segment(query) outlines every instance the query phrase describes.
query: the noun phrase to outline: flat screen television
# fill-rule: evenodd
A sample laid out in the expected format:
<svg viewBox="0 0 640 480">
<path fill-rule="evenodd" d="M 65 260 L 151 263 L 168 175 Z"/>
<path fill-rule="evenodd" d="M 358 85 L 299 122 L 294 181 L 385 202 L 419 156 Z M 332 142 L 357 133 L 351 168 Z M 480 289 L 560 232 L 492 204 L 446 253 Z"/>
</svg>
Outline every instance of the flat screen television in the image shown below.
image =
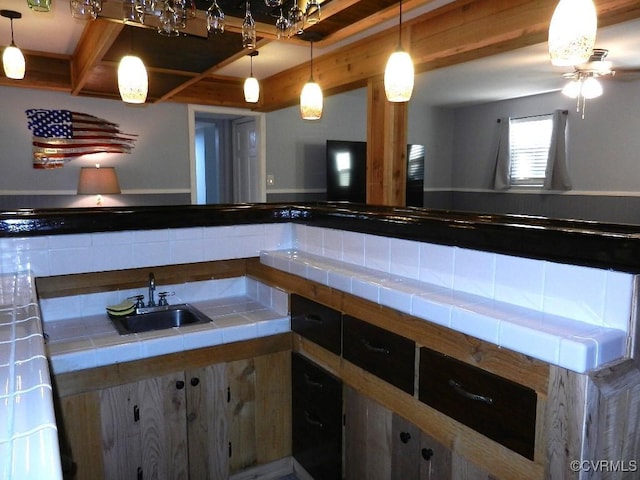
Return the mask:
<svg viewBox="0 0 640 480">
<path fill-rule="evenodd" d="M 346 201 L 358 203 L 366 203 L 366 142 L 354 141 L 326 140 L 327 201 Z"/>
<path fill-rule="evenodd" d="M 348 141 L 326 140 L 327 201 L 346 201 L 360 203 L 366 203 L 366 142 L 358 141 Z M 407 169 L 406 206 L 423 206 L 424 192 L 424 173 L 425 149 L 424 145 L 408 144 L 407 149 Z"/>
</svg>

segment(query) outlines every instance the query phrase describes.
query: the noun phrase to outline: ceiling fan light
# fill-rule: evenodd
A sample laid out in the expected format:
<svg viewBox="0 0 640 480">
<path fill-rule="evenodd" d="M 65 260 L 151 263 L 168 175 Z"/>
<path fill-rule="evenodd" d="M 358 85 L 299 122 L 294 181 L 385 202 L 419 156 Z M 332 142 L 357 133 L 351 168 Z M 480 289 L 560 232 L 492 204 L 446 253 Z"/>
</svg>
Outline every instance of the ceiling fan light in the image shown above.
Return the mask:
<svg viewBox="0 0 640 480">
<path fill-rule="evenodd" d="M 392 54 L 389 58 L 386 65 L 384 77 L 384 83 L 385 91 L 388 101 L 393 102 L 405 102 L 410 100 L 414 84 L 414 68 L 412 60 L 408 53 L 399 49 Z"/>
<path fill-rule="evenodd" d="M 568 97 L 574 99 L 578 97 L 580 93 L 581 89 L 581 82 L 578 80 L 570 80 L 565 86 L 562 91 L 563 94 Z"/>
<path fill-rule="evenodd" d="M 301 92 L 300 99 L 300 110 L 302 119 L 309 120 L 318 120 L 321 118 L 323 109 L 323 94 L 319 85 L 311 80 L 305 84 Z"/>
<path fill-rule="evenodd" d="M 25 59 L 20 49 L 13 44 L 5 47 L 3 54 L 3 68 L 6 76 L 11 79 L 23 79 L 25 75 L 25 67 L 26 69 Z"/>
<path fill-rule="evenodd" d="M 595 43 L 597 28 L 597 14 L 593 0 L 560 0 L 553 14 L 549 28 L 548 42 L 550 59 L 552 64 L 558 66 L 570 66 L 582 64 L 589 60 Z"/>
<path fill-rule="evenodd" d="M 584 80 L 581 91 L 582 96 L 586 99 L 591 99 L 599 97 L 603 94 L 603 89 L 601 83 L 597 79 L 593 77 L 589 77 Z"/>
<path fill-rule="evenodd" d="M 245 79 L 244 86 L 244 93 L 245 101 L 249 103 L 257 103 L 259 100 L 260 89 L 258 80 L 254 76 L 250 76 Z"/>
<path fill-rule="evenodd" d="M 118 86 L 121 98 L 124 102 L 129 103 L 140 104 L 146 101 L 148 90 L 148 78 L 146 69 L 143 62 L 139 57 L 132 55 L 126 55 L 121 60 L 118 69 Z"/>
</svg>

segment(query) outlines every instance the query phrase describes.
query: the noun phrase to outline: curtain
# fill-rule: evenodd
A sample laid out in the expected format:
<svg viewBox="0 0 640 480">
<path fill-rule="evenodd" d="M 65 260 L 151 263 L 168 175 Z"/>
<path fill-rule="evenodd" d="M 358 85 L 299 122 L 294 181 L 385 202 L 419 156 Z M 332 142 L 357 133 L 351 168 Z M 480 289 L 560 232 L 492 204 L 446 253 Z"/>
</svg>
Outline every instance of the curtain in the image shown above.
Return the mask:
<svg viewBox="0 0 640 480">
<path fill-rule="evenodd" d="M 551 139 L 544 183 L 543 188 L 547 190 L 568 190 L 572 188 L 569 176 L 567 158 L 567 144 L 566 140 L 567 128 L 567 112 L 562 110 L 555 110 L 553 114 L 553 125 Z"/>
<path fill-rule="evenodd" d="M 510 157 L 509 134 L 509 118 L 500 118 L 498 121 L 498 127 L 497 142 L 495 160 L 494 183 L 494 189 L 499 190 L 507 190 L 510 186 Z"/>
<path fill-rule="evenodd" d="M 567 128 L 567 112 L 563 110 L 554 110 L 552 117 L 553 125 L 543 188 L 547 190 L 566 190 L 571 189 L 571 182 L 569 176 L 567 158 L 567 144 L 566 140 Z M 495 158 L 494 185 L 494 190 L 507 190 L 510 186 L 510 167 L 509 118 L 501 118 L 498 123 L 497 142 Z"/>
</svg>

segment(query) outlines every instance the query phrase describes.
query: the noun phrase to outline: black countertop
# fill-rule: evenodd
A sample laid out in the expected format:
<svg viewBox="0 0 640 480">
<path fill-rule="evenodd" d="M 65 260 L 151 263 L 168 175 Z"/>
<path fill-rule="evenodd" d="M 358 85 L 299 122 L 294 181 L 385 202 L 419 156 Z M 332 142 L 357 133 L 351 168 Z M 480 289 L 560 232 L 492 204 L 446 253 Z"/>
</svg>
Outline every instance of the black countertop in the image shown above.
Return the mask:
<svg viewBox="0 0 640 480">
<path fill-rule="evenodd" d="M 290 222 L 462 247 L 524 257 L 631 272 L 640 272 L 640 226 L 613 224 L 576 220 L 563 220 L 529 216 L 485 214 L 415 208 L 399 208 L 340 203 L 317 203 L 281 204 L 192 205 L 147 207 L 114 207 L 71 209 L 28 209 L 0 212 L 0 237 L 19 237 L 116 231 L 264 223 Z"/>
</svg>

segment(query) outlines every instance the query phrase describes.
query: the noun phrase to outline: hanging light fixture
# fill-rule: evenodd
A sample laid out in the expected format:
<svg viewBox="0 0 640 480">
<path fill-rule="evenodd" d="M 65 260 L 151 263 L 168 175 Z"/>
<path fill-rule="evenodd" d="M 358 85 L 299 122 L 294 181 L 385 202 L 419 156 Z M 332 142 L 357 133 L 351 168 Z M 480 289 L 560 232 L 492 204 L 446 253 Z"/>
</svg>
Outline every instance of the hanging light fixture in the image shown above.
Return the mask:
<svg viewBox="0 0 640 480">
<path fill-rule="evenodd" d="M 249 103 L 257 103 L 259 99 L 260 92 L 260 88 L 258 80 L 253 76 L 252 65 L 253 57 L 258 55 L 259 53 L 256 49 L 249 54 L 251 64 L 250 71 L 250 76 L 245 79 L 244 86 L 244 93 L 245 101 Z"/>
<path fill-rule="evenodd" d="M 118 87 L 122 101 L 126 103 L 141 104 L 146 101 L 148 90 L 148 75 L 144 64 L 140 58 L 132 53 L 121 58 L 118 69 Z M 133 53 L 133 30 L 131 30 L 131 35 L 132 43 L 131 50 Z M 135 27 L 127 27 L 131 29 Z"/>
<path fill-rule="evenodd" d="M 585 119 L 586 100 L 593 99 L 599 97 L 603 94 L 603 88 L 598 78 L 604 76 L 608 76 L 616 74 L 611 67 L 611 62 L 605 60 L 608 54 L 608 50 L 599 48 L 593 50 L 588 62 L 579 65 L 574 67 L 574 73 L 563 75 L 571 79 L 565 86 L 562 91 L 563 94 L 571 98 L 576 99 L 576 112 L 581 113 L 581 117 Z"/>
<path fill-rule="evenodd" d="M 310 79 L 304 86 L 301 92 L 300 99 L 300 110 L 302 119 L 309 120 L 317 120 L 321 118 L 323 109 L 323 94 L 321 88 L 313 79 L 313 39 L 310 43 L 311 58 L 310 63 Z"/>
<path fill-rule="evenodd" d="M 22 14 L 12 10 L 0 10 L 0 16 L 10 19 L 11 27 L 11 44 L 4 49 L 3 56 L 3 67 L 6 76 L 11 79 L 23 79 L 25 74 L 25 59 L 20 49 L 15 45 L 13 29 L 13 20 L 22 18 Z"/>
<path fill-rule="evenodd" d="M 560 0 L 554 12 L 549 26 L 548 43 L 550 59 L 552 64 L 558 66 L 569 66 L 578 65 L 585 62 L 589 59 L 595 43 L 597 28 L 597 15 L 595 6 L 592 0 Z"/>
<path fill-rule="evenodd" d="M 399 5 L 399 13 L 398 46 L 395 52 L 389 58 L 386 65 L 384 77 L 384 83 L 386 96 L 389 102 L 406 102 L 410 100 L 414 84 L 414 68 L 412 60 L 408 52 L 404 51 L 402 47 L 402 39 L 401 35 L 402 29 L 402 1 L 400 0 Z"/>
</svg>

